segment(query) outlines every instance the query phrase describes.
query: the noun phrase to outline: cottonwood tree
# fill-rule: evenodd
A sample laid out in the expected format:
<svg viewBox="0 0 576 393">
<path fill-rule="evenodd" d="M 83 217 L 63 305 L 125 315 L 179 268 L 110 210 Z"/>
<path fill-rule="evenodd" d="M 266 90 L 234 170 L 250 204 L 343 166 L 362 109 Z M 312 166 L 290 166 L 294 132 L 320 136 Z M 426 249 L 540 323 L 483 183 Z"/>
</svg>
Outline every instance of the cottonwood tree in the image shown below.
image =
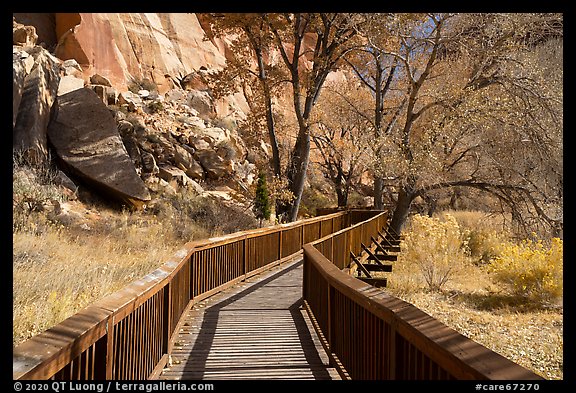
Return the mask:
<svg viewBox="0 0 576 393">
<path fill-rule="evenodd" d="M 539 229 L 542 234 L 557 235 L 562 226 L 562 110 L 562 14 L 463 14 L 453 20 L 452 28 L 466 38 L 453 42 L 458 44 L 458 54 L 449 54 L 451 45 L 447 45 L 447 57 L 453 56 L 465 71 L 468 77 L 462 91 L 462 99 L 456 101 L 452 111 L 444 111 L 439 124 L 445 132 L 480 133 L 473 144 L 449 144 L 452 156 L 444 170 L 452 178 L 429 185 L 430 190 L 451 187 L 456 184 L 495 196 L 501 205 L 501 210 L 510 214 L 518 230 L 525 235 Z M 459 74 L 451 67 L 453 75 Z"/>
<path fill-rule="evenodd" d="M 386 161 L 379 159 L 384 155 L 389 153 L 385 143 L 381 143 L 385 135 L 389 135 L 399 117 L 406 103 L 406 97 L 398 92 L 403 89 L 399 85 L 398 59 L 388 54 L 390 50 L 394 50 L 400 48 L 402 44 L 400 36 L 394 33 L 400 25 L 404 28 L 421 20 L 426 15 L 420 14 L 389 14 L 376 13 L 367 15 L 366 21 L 361 28 L 361 34 L 364 39 L 365 45 L 352 51 L 345 59 L 361 83 L 371 91 L 373 99 L 373 115 L 369 116 L 373 132 L 372 155 L 376 158 L 372 166 L 374 182 L 373 188 L 374 202 L 374 209 L 383 209 L 383 191 L 385 183 L 385 172 L 391 172 L 382 164 Z M 356 107 L 355 103 L 351 102 L 352 106 Z"/>
<path fill-rule="evenodd" d="M 259 136 L 263 130 L 267 133 L 272 155 L 272 171 L 275 177 L 281 177 L 281 162 L 276 130 L 273 104 L 275 96 L 279 94 L 282 83 L 286 78 L 281 68 L 271 60 L 272 35 L 267 23 L 261 14 L 249 13 L 238 13 L 216 14 L 212 13 L 205 16 L 210 25 L 211 33 L 216 37 L 235 37 L 230 44 L 226 64 L 223 70 L 216 72 L 211 75 L 214 97 L 221 97 L 234 94 L 240 87 L 249 106 L 250 112 L 243 126 Z"/>
<path fill-rule="evenodd" d="M 366 116 L 371 99 L 369 92 L 354 80 L 343 79 L 326 84 L 322 98 L 317 105 L 311 135 L 315 147 L 314 151 L 317 158 L 315 162 L 320 168 L 325 178 L 331 182 L 336 192 L 338 207 L 344 207 L 348 205 L 348 196 L 352 188 L 358 184 L 360 175 L 364 172 L 369 155 L 367 151 L 371 145 L 372 140 L 371 119 Z"/>
<path fill-rule="evenodd" d="M 314 106 L 318 100 L 323 85 L 329 73 L 337 69 L 346 54 L 357 45 L 358 27 L 364 22 L 364 15 L 344 13 L 295 13 L 293 14 L 265 14 L 264 16 L 275 39 L 275 44 L 289 73 L 293 96 L 293 104 L 298 123 L 298 129 L 294 146 L 291 151 L 286 173 L 288 188 L 295 197 L 291 203 L 280 206 L 277 213 L 290 221 L 296 220 L 304 186 L 309 162 L 311 142 L 311 117 Z"/>
<path fill-rule="evenodd" d="M 528 228 L 528 216 L 556 228 L 561 222 L 557 207 L 562 199 L 561 136 L 561 87 L 556 80 L 552 87 L 541 71 L 542 64 L 532 59 L 535 46 L 547 42 L 545 37 L 561 35 L 561 15 L 541 14 L 429 14 L 424 22 L 396 32 L 402 44 L 398 51 L 382 51 L 397 61 L 405 86 L 406 106 L 401 120 L 383 143 L 399 153 L 393 166 L 399 181 L 399 192 L 390 225 L 399 233 L 416 198 L 429 196 L 435 191 L 455 187 L 469 187 L 493 195 L 524 229 Z M 552 201 L 556 207 L 553 212 L 546 204 Z"/>
</svg>

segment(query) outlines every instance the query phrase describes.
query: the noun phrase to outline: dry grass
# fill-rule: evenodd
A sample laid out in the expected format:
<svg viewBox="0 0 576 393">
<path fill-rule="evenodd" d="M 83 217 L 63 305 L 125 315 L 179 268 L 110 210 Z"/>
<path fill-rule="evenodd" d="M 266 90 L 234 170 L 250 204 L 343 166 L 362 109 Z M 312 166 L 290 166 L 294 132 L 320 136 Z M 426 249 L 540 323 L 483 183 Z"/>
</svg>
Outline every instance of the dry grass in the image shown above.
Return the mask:
<svg viewBox="0 0 576 393">
<path fill-rule="evenodd" d="M 562 299 L 557 299 L 557 305 L 533 303 L 522 297 L 512 295 L 509 290 L 496 280 L 484 263 L 479 263 L 478 256 L 470 257 L 464 267 L 456 271 L 440 291 L 430 291 L 417 265 L 409 260 L 410 251 L 403 249 L 389 277 L 389 285 L 386 290 L 421 309 L 440 321 L 481 344 L 548 379 L 563 379 L 563 320 Z M 462 228 L 476 231 L 480 234 L 493 232 L 501 223 L 495 224 L 481 212 L 449 212 L 456 217 Z M 506 233 L 499 230 L 499 240 L 504 240 Z"/>
<path fill-rule="evenodd" d="M 108 234 L 86 232 L 79 234 L 74 234 L 62 227 L 54 227 L 47 229 L 40 235 L 30 232 L 21 232 L 13 234 L 13 344 L 15 345 L 56 324 L 93 302 L 137 279 L 149 273 L 159 266 L 177 249 L 178 245 L 169 240 L 165 242 L 166 232 L 161 223 L 146 227 L 129 226 L 117 228 Z"/>
<path fill-rule="evenodd" d="M 396 293 L 392 288 L 392 293 L 413 304 L 437 319 L 475 341 L 548 379 L 563 379 L 563 314 L 561 309 L 544 309 L 525 307 L 518 300 L 489 290 L 490 278 L 481 272 L 469 270 L 467 276 L 457 276 L 442 292 L 416 291 L 409 295 L 405 293 Z M 480 288 L 480 282 L 488 283 L 488 288 Z"/>
<path fill-rule="evenodd" d="M 18 344 L 60 322 L 90 304 L 142 277 L 160 266 L 188 241 L 233 232 L 255 226 L 255 219 L 237 206 L 231 206 L 181 190 L 177 195 L 159 195 L 153 207 L 146 212 L 129 212 L 112 209 L 96 199 L 66 201 L 57 186 L 39 183 L 33 172 L 15 168 L 13 178 L 14 187 L 13 264 L 13 346 Z M 35 209 L 21 202 L 29 200 L 34 203 Z"/>
</svg>

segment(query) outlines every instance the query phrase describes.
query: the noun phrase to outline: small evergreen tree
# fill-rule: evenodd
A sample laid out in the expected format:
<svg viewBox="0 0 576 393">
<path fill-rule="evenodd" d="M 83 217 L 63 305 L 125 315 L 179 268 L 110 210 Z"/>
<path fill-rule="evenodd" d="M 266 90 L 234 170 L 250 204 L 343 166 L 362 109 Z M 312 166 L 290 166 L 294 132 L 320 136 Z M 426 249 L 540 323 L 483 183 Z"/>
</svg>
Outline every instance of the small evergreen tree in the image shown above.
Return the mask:
<svg viewBox="0 0 576 393">
<path fill-rule="evenodd" d="M 264 219 L 269 220 L 271 213 L 269 198 L 269 194 L 267 186 L 266 177 L 263 172 L 259 172 L 254 207 L 254 211 L 255 215 L 260 221 L 260 226 L 262 226 L 262 220 Z"/>
</svg>

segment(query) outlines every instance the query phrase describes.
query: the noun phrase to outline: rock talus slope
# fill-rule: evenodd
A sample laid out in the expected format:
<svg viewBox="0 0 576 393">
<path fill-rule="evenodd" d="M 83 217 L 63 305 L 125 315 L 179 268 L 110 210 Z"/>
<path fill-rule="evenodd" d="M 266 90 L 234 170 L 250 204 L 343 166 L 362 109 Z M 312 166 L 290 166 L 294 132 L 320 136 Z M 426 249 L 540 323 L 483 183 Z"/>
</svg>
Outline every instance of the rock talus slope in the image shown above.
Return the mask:
<svg viewBox="0 0 576 393">
<path fill-rule="evenodd" d="M 205 79 L 207 74 L 225 66 L 229 38 L 217 39 L 210 35 L 200 14 L 124 13 L 52 13 L 48 14 L 14 14 L 13 107 L 14 151 L 23 150 L 37 152 L 43 157 L 52 149 L 65 172 L 132 206 L 145 205 L 150 199 L 149 191 L 168 185 L 175 188 L 192 184 L 199 193 L 202 189 L 195 181 L 239 182 L 242 189 L 253 180 L 254 163 L 247 161 L 248 152 L 236 128 L 237 121 L 245 117 L 249 110 L 241 92 L 221 99 L 214 99 Z M 46 97 L 36 105 L 26 104 L 29 96 Z M 42 120 L 32 120 L 36 114 L 43 114 Z M 27 123 L 35 125 L 37 129 L 30 131 Z"/>
</svg>

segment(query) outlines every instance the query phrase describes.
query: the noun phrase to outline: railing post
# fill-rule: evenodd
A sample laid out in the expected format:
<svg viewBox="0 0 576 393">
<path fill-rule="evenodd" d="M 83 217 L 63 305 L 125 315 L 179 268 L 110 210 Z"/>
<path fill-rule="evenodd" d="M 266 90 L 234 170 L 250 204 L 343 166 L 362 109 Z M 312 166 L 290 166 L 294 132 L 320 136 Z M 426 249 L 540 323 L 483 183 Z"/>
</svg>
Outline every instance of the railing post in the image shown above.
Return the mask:
<svg viewBox="0 0 576 393">
<path fill-rule="evenodd" d="M 243 264 L 242 262 L 243 267 L 244 277 L 244 281 L 246 280 L 248 272 L 247 259 L 248 261 L 248 241 L 247 236 L 244 236 L 243 243 Z"/>
<path fill-rule="evenodd" d="M 328 344 L 329 353 L 333 353 L 333 324 L 332 320 L 333 312 L 333 291 L 332 287 L 327 280 L 327 337 L 326 337 Z M 334 367 L 335 366 L 333 362 L 333 356 L 329 356 L 329 367 Z"/>
<path fill-rule="evenodd" d="M 105 369 L 105 376 L 106 380 L 110 380 L 115 379 L 114 370 L 114 314 L 108 318 L 106 326 L 106 346 Z"/>
<path fill-rule="evenodd" d="M 304 301 L 306 301 L 309 299 L 308 290 L 308 269 L 309 263 L 307 258 L 307 254 L 303 251 L 303 269 L 302 290 L 302 296 Z"/>
<path fill-rule="evenodd" d="M 191 253 L 189 265 L 190 263 L 190 298 L 193 303 L 197 293 L 196 289 L 197 287 L 196 278 L 197 274 L 194 266 L 195 254 L 196 253 Z"/>
<path fill-rule="evenodd" d="M 283 254 L 283 244 L 282 240 L 283 236 L 282 235 L 283 231 L 281 228 L 278 232 L 279 236 L 279 240 L 278 259 L 281 259 Z"/>
<path fill-rule="evenodd" d="M 330 237 L 330 260 L 334 261 L 334 237 Z"/>
<path fill-rule="evenodd" d="M 346 233 L 346 242 L 347 240 L 346 252 L 344 256 L 345 260 L 350 257 L 350 253 L 352 252 L 352 230 L 348 230 Z M 346 265 L 344 261 L 344 266 L 348 266 L 350 264 Z"/>
<path fill-rule="evenodd" d="M 398 376 L 397 375 L 397 349 L 396 347 L 397 335 L 395 319 L 393 319 L 390 325 L 389 350 L 389 370 L 388 372 L 390 380 L 396 380 Z"/>
<path fill-rule="evenodd" d="M 170 352 L 171 326 L 171 300 L 172 302 L 171 295 L 171 283 L 169 282 L 164 288 L 165 292 L 164 293 L 164 308 L 163 317 L 164 321 L 163 344 L 163 353 L 167 354 Z"/>
</svg>

